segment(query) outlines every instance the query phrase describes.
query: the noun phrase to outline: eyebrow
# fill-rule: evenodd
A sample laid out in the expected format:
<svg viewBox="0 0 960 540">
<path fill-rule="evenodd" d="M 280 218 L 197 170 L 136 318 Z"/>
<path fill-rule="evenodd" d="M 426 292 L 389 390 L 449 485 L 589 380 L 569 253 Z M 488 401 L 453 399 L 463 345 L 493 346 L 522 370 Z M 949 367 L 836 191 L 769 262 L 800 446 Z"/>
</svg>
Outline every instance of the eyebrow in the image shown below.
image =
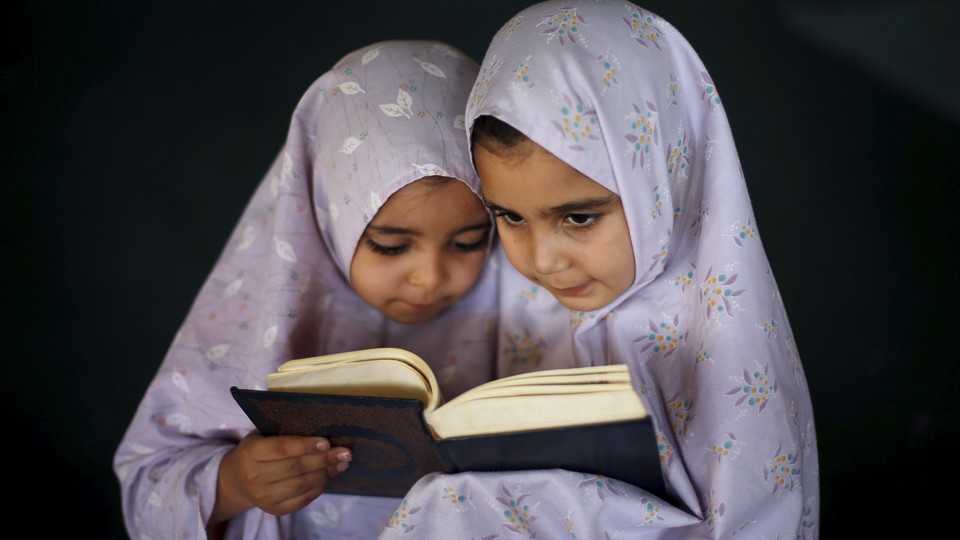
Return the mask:
<svg viewBox="0 0 960 540">
<path fill-rule="evenodd" d="M 390 235 L 399 235 L 422 236 L 422 232 L 416 230 L 386 225 L 376 225 L 371 223 L 366 228 L 378 233 Z M 492 226 L 489 222 L 484 222 L 464 227 L 454 232 L 454 236 L 469 231 L 488 229 Z"/>
<path fill-rule="evenodd" d="M 542 217 L 588 212 L 615 202 L 619 200 L 619 196 L 612 193 L 609 196 L 574 200 L 555 206 L 542 209 L 540 213 Z M 494 212 L 516 213 L 511 210 L 498 204 L 490 199 L 484 199 L 484 204 Z"/>
</svg>

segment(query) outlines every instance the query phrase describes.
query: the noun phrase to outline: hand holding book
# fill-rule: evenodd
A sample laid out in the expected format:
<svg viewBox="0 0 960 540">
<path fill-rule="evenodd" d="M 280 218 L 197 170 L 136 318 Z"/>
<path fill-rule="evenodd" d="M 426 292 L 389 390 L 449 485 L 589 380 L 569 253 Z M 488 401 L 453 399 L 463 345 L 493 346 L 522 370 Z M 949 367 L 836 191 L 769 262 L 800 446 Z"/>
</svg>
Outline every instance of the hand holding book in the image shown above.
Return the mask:
<svg viewBox="0 0 960 540">
<path fill-rule="evenodd" d="M 650 418 L 632 386 L 627 366 L 601 366 L 533 372 L 496 380 L 474 388 L 445 403 L 435 377 L 426 362 L 408 350 L 381 348 L 288 361 L 267 378 L 267 390 L 231 389 L 235 398 L 263 435 L 308 435 L 328 437 L 334 445 L 350 447 L 355 455 L 349 471 L 334 478 L 328 487 L 328 492 L 400 496 L 422 475 L 439 470 L 447 472 L 560 468 L 607 476 L 658 491 L 662 484 L 658 454 Z"/>
</svg>

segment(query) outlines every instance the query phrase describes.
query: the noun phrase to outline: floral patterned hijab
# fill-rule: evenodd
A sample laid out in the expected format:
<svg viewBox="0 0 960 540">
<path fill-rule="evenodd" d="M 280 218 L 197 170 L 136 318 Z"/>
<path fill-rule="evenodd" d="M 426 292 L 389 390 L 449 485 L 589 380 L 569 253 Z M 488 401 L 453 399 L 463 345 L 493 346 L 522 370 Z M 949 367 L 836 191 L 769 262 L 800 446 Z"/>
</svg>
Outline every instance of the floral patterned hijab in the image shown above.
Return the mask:
<svg viewBox="0 0 960 540">
<path fill-rule="evenodd" d="M 609 363 L 627 364 L 636 380 L 636 388 L 654 419 L 668 496 L 661 497 L 611 479 L 554 471 L 436 476 L 422 480 L 406 497 L 408 506 L 419 510 L 406 521 L 425 534 L 455 528 L 480 536 L 517 531 L 543 538 L 608 537 L 728 538 L 739 533 L 751 538 L 816 537 L 819 503 L 817 452 L 812 407 L 798 351 L 759 233 L 731 130 L 716 86 L 693 48 L 670 23 L 637 5 L 621 0 L 560 0 L 534 4 L 508 21 L 492 39 L 467 106 L 467 133 L 480 115 L 491 115 L 515 127 L 552 154 L 621 197 L 632 243 L 636 271 L 633 284 L 611 304 L 591 312 L 572 311 L 514 270 L 505 258 L 501 263 L 499 375 L 547 368 Z M 473 502 L 458 513 L 443 510 L 440 495 L 467 497 Z"/>
<path fill-rule="evenodd" d="M 387 41 L 348 54 L 311 85 L 295 109 L 286 142 L 252 198 L 176 336 L 115 456 L 115 468 L 121 483 L 126 524 L 132 538 L 204 538 L 204 526 L 215 499 L 218 468 L 222 455 L 253 427 L 230 395 L 230 387 L 263 388 L 266 375 L 287 359 L 389 345 L 410 349 L 426 359 L 437 373 L 444 395 L 448 398 L 493 377 L 497 274 L 488 265 L 469 294 L 434 320 L 415 325 L 394 323 L 359 298 L 349 284 L 349 267 L 363 229 L 393 192 L 427 175 L 457 178 L 478 193 L 479 183 L 470 163 L 463 120 L 465 101 L 478 70 L 478 64 L 447 44 L 429 41 Z M 303 511 L 277 519 L 255 508 L 232 521 L 227 534 L 232 538 L 278 538 L 302 531 L 363 535 L 380 529 L 396 504 L 394 500 L 324 495 Z"/>
</svg>

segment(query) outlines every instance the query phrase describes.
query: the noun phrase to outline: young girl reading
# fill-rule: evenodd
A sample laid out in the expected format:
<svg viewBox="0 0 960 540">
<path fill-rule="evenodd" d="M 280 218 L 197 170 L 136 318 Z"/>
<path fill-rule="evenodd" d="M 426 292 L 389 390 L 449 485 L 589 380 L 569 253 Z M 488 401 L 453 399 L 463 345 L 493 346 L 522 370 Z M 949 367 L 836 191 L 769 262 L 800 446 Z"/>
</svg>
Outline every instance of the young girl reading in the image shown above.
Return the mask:
<svg viewBox="0 0 960 540">
<path fill-rule="evenodd" d="M 478 70 L 477 64 L 449 45 L 428 41 L 379 42 L 349 54 L 311 85 L 296 108 L 283 150 L 254 194 L 210 276 L 204 284 L 139 407 L 114 457 L 127 529 L 133 538 L 205 538 L 208 532 L 227 538 L 372 538 L 384 527 L 398 500 L 321 494 L 330 476 L 349 473 L 350 452 L 318 437 L 260 437 L 230 395 L 230 387 L 264 388 L 266 375 L 288 359 L 390 345 L 413 350 L 430 363 L 448 397 L 493 378 L 496 322 L 496 276 L 485 263 L 494 233 L 492 219 L 479 197 L 479 184 L 470 162 L 463 117 L 466 99 Z"/>
<path fill-rule="evenodd" d="M 813 411 L 797 348 L 758 230 L 721 98 L 697 54 L 674 27 L 651 12 L 624 0 L 564 0 L 539 3 L 519 13 L 498 31 L 487 52 L 467 107 L 467 124 L 486 203 L 495 213 L 502 247 L 499 376 L 538 369 L 609 363 L 627 364 L 637 382 L 636 389 L 654 420 L 660 453 L 660 466 L 668 490 L 662 497 L 614 479 L 561 470 L 428 475 L 404 497 L 405 510 L 380 538 L 395 538 L 411 528 L 423 538 L 446 538 L 448 531 L 460 531 L 460 537 L 617 538 L 813 538 L 818 535 L 819 488 Z"/>
</svg>

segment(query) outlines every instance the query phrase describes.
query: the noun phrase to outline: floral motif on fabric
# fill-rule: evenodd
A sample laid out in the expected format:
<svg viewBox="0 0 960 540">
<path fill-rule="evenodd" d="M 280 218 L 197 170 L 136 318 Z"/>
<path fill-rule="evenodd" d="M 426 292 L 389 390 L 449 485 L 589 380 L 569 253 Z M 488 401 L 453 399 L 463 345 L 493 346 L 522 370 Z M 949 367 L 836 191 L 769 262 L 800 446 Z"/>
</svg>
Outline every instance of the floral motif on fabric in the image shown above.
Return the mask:
<svg viewBox="0 0 960 540">
<path fill-rule="evenodd" d="M 683 179 L 687 177 L 687 169 L 692 163 L 692 150 L 688 144 L 686 132 L 681 128 L 679 133 L 675 141 L 668 144 L 667 149 L 667 170 L 668 174 L 675 178 Z"/>
<path fill-rule="evenodd" d="M 702 228 L 708 217 L 708 210 L 703 201 L 701 201 L 695 214 L 695 218 L 690 227 L 693 232 L 693 238 L 697 238 L 701 232 Z"/>
<path fill-rule="evenodd" d="M 411 95 L 404 87 L 407 85 L 402 85 L 398 90 L 397 98 L 395 103 L 380 104 L 379 107 L 384 114 L 390 117 L 404 117 L 408 119 L 412 118 L 413 113 L 412 108 L 413 101 Z M 416 91 L 415 86 L 412 91 Z"/>
<path fill-rule="evenodd" d="M 319 505 L 319 508 L 308 511 L 308 517 L 312 523 L 320 527 L 337 528 L 341 526 L 341 518 L 342 514 L 341 509 L 337 504 L 327 502 Z"/>
<path fill-rule="evenodd" d="M 422 68 L 428 73 L 434 76 L 445 79 L 446 75 L 440 67 L 435 64 L 415 58 L 415 61 L 419 63 Z"/>
<path fill-rule="evenodd" d="M 432 51 L 439 52 L 446 57 L 450 57 L 462 60 L 470 58 L 457 49 L 444 43 L 435 43 L 431 47 Z M 420 53 L 414 53 L 414 56 L 418 56 Z"/>
<path fill-rule="evenodd" d="M 672 446 L 663 434 L 657 432 L 656 438 L 659 456 L 661 464 L 667 467 L 670 466 L 675 456 Z"/>
<path fill-rule="evenodd" d="M 679 97 L 680 83 L 676 76 L 671 73 L 670 79 L 666 86 L 668 108 L 675 106 L 679 106 Z"/>
<path fill-rule="evenodd" d="M 535 286 L 528 289 L 524 288 L 520 289 L 517 294 L 518 299 L 520 300 L 521 304 L 526 305 L 531 302 L 536 302 L 540 288 Z"/>
<path fill-rule="evenodd" d="M 751 218 L 744 223 L 737 223 L 733 225 L 734 233 L 733 237 L 736 244 L 742 247 L 744 246 L 744 242 L 758 239 L 758 233 L 757 229 L 753 223 Z"/>
<path fill-rule="evenodd" d="M 690 399 L 679 399 L 679 393 L 673 396 L 668 400 L 667 407 L 668 412 L 672 429 L 678 440 L 683 441 L 688 437 L 688 425 L 693 422 L 694 418 L 692 411 L 692 405 Z"/>
<path fill-rule="evenodd" d="M 818 535 L 817 523 L 812 519 L 813 511 L 813 503 L 816 498 L 812 497 L 804 503 L 801 515 L 801 528 L 798 532 L 797 537 L 798 540 L 817 539 Z"/>
<path fill-rule="evenodd" d="M 657 116 L 656 106 L 651 101 L 646 101 L 643 108 L 636 104 L 632 104 L 633 111 L 624 117 L 630 124 L 630 130 L 624 137 L 628 143 L 625 152 L 631 155 L 631 167 L 635 169 L 638 159 L 642 170 L 646 167 L 648 155 L 652 146 L 659 146 L 659 136 L 656 128 Z"/>
<path fill-rule="evenodd" d="M 652 45 L 657 49 L 662 51 L 664 45 L 665 45 L 663 33 L 658 27 L 656 18 L 650 12 L 627 5 L 628 14 L 622 18 L 630 29 L 630 35 L 636 42 L 645 47 L 649 47 Z"/>
<path fill-rule="evenodd" d="M 640 500 L 641 508 L 643 512 L 640 517 L 643 525 L 648 525 L 657 521 L 661 521 L 664 519 L 661 514 L 661 510 L 658 504 L 651 499 L 643 496 Z"/>
<path fill-rule="evenodd" d="M 713 139 L 707 134 L 703 143 L 703 153 L 705 160 L 709 161 L 712 157 L 714 152 L 719 144 L 717 140 Z"/>
<path fill-rule="evenodd" d="M 787 351 L 787 357 L 794 372 L 798 380 L 798 386 L 800 385 L 802 377 L 802 371 L 796 346 L 793 337 L 788 337 L 785 343 Z"/>
<path fill-rule="evenodd" d="M 543 339 L 534 340 L 530 335 L 529 329 L 525 328 L 523 336 L 515 333 L 506 336 L 507 345 L 500 351 L 510 359 L 509 364 L 513 366 L 520 366 L 535 367 L 539 365 L 546 343 Z"/>
<path fill-rule="evenodd" d="M 514 86 L 521 89 L 526 89 L 531 88 L 535 85 L 534 81 L 530 78 L 529 72 L 530 68 L 530 58 L 529 54 L 525 59 L 521 61 L 517 67 L 512 72 L 514 80 Z"/>
<path fill-rule="evenodd" d="M 615 84 L 619 84 L 616 77 L 620 69 L 620 63 L 616 56 L 611 53 L 608 48 L 607 52 L 600 55 L 597 59 L 602 69 L 602 74 L 600 80 L 602 86 L 601 95 L 602 95 Z"/>
<path fill-rule="evenodd" d="M 340 94 L 349 95 L 362 94 L 367 93 L 357 81 L 346 81 L 338 85 L 332 90 L 331 95 L 336 96 Z"/>
<path fill-rule="evenodd" d="M 652 262 L 648 270 L 652 270 L 658 265 L 665 265 L 666 263 L 671 241 L 671 229 L 666 230 L 667 237 L 662 242 L 659 251 L 650 257 Z"/>
<path fill-rule="evenodd" d="M 555 37 L 562 48 L 567 42 L 575 44 L 579 43 L 584 45 L 584 40 L 580 33 L 580 25 L 587 23 L 583 18 L 577 14 L 576 8 L 563 8 L 558 13 L 551 16 L 544 16 L 536 27 L 544 27 L 542 34 L 547 36 L 546 42 L 550 43 Z"/>
<path fill-rule="evenodd" d="M 711 356 L 708 351 L 703 348 L 702 342 L 699 348 L 696 352 L 694 360 L 695 364 L 695 367 L 697 367 L 708 362 L 713 362 L 713 358 Z"/>
<path fill-rule="evenodd" d="M 163 427 L 175 426 L 180 433 L 190 433 L 192 430 L 192 422 L 190 417 L 184 414 L 176 412 L 165 412 L 161 411 L 154 414 L 150 417 L 151 421 L 157 425 Z"/>
<path fill-rule="evenodd" d="M 418 512 L 420 508 L 411 506 L 407 499 L 403 499 L 397 509 L 390 517 L 387 524 L 387 528 L 397 529 L 404 534 L 411 532 L 415 529 L 416 523 L 411 522 L 409 518 Z"/>
<path fill-rule="evenodd" d="M 777 395 L 778 389 L 778 385 L 777 381 L 771 382 L 768 378 L 766 365 L 762 370 L 758 368 L 751 371 L 746 368 L 743 369 L 742 375 L 743 383 L 733 388 L 727 392 L 727 395 L 734 396 L 739 396 L 733 406 L 740 406 L 744 404 L 749 407 L 756 408 L 758 415 L 762 412 L 771 399 Z"/>
<path fill-rule="evenodd" d="M 503 25 L 502 31 L 505 35 L 505 39 L 508 40 L 522 21 L 524 15 L 517 15 L 506 23 Z"/>
<path fill-rule="evenodd" d="M 815 431 L 813 423 L 809 422 L 806 427 L 806 428 L 801 437 L 802 443 L 803 453 L 805 456 L 810 454 L 814 449 L 816 442 Z"/>
<path fill-rule="evenodd" d="M 706 304 L 706 314 L 708 319 L 714 314 L 718 315 L 724 313 L 732 317 L 732 302 L 734 298 L 742 294 L 746 290 L 742 289 L 735 289 L 730 286 L 736 282 L 738 274 L 727 275 L 722 273 L 714 276 L 712 266 L 708 271 L 701 285 L 701 301 Z"/>
<path fill-rule="evenodd" d="M 769 319 L 771 320 L 759 322 L 756 326 L 769 338 L 775 337 L 777 333 L 777 323 L 776 319 Z"/>
<path fill-rule="evenodd" d="M 591 488 L 595 489 L 599 500 L 605 500 L 607 493 L 615 495 L 622 495 L 623 491 L 617 486 L 616 481 L 601 475 L 594 475 L 585 473 L 581 473 L 582 479 L 578 486 L 581 488 Z"/>
<path fill-rule="evenodd" d="M 368 64 L 379 56 L 382 46 L 378 46 L 364 53 L 361 60 L 361 65 L 366 65 Z"/>
<path fill-rule="evenodd" d="M 299 170 L 294 168 L 292 158 L 288 150 L 284 149 L 282 153 L 282 162 L 280 171 L 272 176 L 270 185 L 271 193 L 276 199 L 282 191 L 290 192 L 301 178 L 301 174 Z"/>
<path fill-rule="evenodd" d="M 568 515 L 565 519 L 565 528 L 571 539 L 572 540 L 578 540 L 578 537 L 575 531 L 575 525 Z"/>
<path fill-rule="evenodd" d="M 496 500 L 504 507 L 503 514 L 504 521 L 502 523 L 505 528 L 513 532 L 519 533 L 529 538 L 535 537 L 535 533 L 530 528 L 530 524 L 537 519 L 537 516 L 532 514 L 532 508 L 523 501 L 530 495 L 525 493 L 515 496 L 506 486 L 501 485 L 502 496 L 496 496 Z"/>
<path fill-rule="evenodd" d="M 712 108 L 720 105 L 721 101 L 715 85 L 709 73 L 705 71 L 700 71 L 701 76 L 700 85 L 702 91 L 701 95 L 701 99 L 707 101 Z"/>
<path fill-rule="evenodd" d="M 676 274 L 672 281 L 675 286 L 680 287 L 681 291 L 685 292 L 687 287 L 693 284 L 695 277 L 695 267 L 691 264 L 692 269 L 683 274 Z"/>
<path fill-rule="evenodd" d="M 442 498 L 449 501 L 453 505 L 459 507 L 468 503 L 469 499 L 469 495 L 460 494 L 453 486 L 445 486 L 443 489 Z"/>
<path fill-rule="evenodd" d="M 679 328 L 679 316 L 675 315 L 671 321 L 663 321 L 656 323 L 652 320 L 648 320 L 648 326 L 649 330 L 646 335 L 635 339 L 634 342 L 638 342 L 642 343 L 641 352 L 651 349 L 655 353 L 662 353 L 664 359 L 668 357 L 682 347 L 688 332 Z"/>
<path fill-rule="evenodd" d="M 711 493 L 705 509 L 705 514 L 707 529 L 709 531 L 713 531 L 722 519 L 725 509 L 725 504 L 721 501 L 717 501 L 715 490 L 711 489 Z"/>
<path fill-rule="evenodd" d="M 731 432 L 726 434 L 722 440 L 711 443 L 708 447 L 709 451 L 715 455 L 718 463 L 727 458 L 734 458 L 740 454 L 740 445 L 736 438 L 735 434 Z"/>
<path fill-rule="evenodd" d="M 575 328 L 580 326 L 585 322 L 594 320 L 596 317 L 596 315 L 590 312 L 580 311 L 570 311 L 570 323 L 571 327 Z"/>
<path fill-rule="evenodd" d="M 734 529 L 733 534 L 734 536 L 744 531 L 748 528 L 756 523 L 756 519 L 746 519 L 738 526 Z"/>
<path fill-rule="evenodd" d="M 653 188 L 654 196 L 654 203 L 653 207 L 650 211 L 650 218 L 655 219 L 660 216 L 662 216 L 662 209 L 663 203 L 662 198 L 660 192 L 660 187 L 659 185 Z"/>
<path fill-rule="evenodd" d="M 235 253 L 239 253 L 248 249 L 255 241 L 258 236 L 258 228 L 252 225 L 247 225 L 240 233 L 240 238 L 234 250 Z M 320 221 L 321 227 L 325 225 L 326 219 Z M 326 217 L 324 212 L 324 217 Z"/>
<path fill-rule="evenodd" d="M 585 103 L 577 96 L 571 96 L 563 94 L 563 103 L 560 109 L 561 117 L 560 121 L 552 120 L 550 121 L 568 143 L 568 148 L 577 151 L 586 150 L 582 143 L 588 140 L 599 141 L 601 137 L 597 129 L 597 118 L 595 109 L 590 105 Z"/>
<path fill-rule="evenodd" d="M 497 76 L 502 65 L 502 61 L 494 57 L 489 63 L 482 66 L 477 78 L 474 83 L 470 93 L 469 99 L 472 104 L 476 104 L 486 93 L 490 85 Z"/>
<path fill-rule="evenodd" d="M 764 480 L 773 483 L 772 494 L 778 496 L 785 492 L 792 491 L 796 485 L 799 485 L 801 473 L 798 456 L 795 452 L 783 452 L 781 444 L 771 459 L 766 461 L 766 467 L 764 471 Z"/>
</svg>

